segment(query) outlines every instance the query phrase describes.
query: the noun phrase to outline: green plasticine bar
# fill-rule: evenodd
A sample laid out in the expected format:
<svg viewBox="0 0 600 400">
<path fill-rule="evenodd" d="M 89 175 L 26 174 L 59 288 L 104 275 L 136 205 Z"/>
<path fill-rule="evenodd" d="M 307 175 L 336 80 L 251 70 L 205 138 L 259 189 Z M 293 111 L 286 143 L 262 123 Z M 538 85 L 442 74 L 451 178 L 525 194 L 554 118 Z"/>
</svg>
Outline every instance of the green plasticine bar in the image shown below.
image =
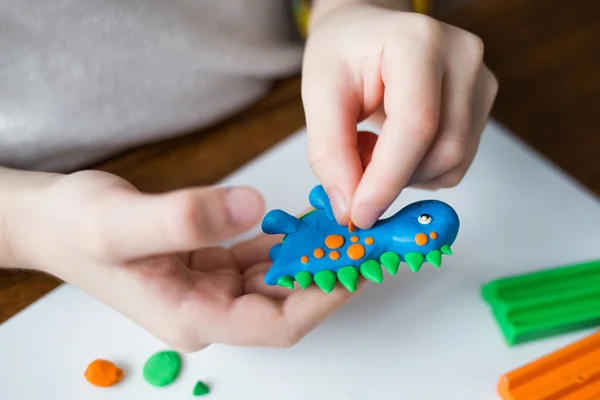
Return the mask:
<svg viewBox="0 0 600 400">
<path fill-rule="evenodd" d="M 586 262 L 497 279 L 482 286 L 481 295 L 488 304 L 509 346 L 600 325 L 600 260 Z"/>
</svg>

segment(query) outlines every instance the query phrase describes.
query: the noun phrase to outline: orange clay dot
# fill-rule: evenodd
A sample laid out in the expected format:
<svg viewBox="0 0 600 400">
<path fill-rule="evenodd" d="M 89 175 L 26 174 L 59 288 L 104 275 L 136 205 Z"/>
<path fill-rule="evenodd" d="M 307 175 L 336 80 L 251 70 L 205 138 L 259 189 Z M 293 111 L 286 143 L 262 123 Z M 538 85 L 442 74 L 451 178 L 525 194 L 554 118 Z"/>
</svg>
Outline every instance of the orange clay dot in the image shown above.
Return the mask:
<svg viewBox="0 0 600 400">
<path fill-rule="evenodd" d="M 340 253 L 337 251 L 332 251 L 329 255 L 330 259 L 334 260 L 338 260 L 340 257 Z"/>
<path fill-rule="evenodd" d="M 355 243 L 356 241 L 357 243 L 359 239 L 358 236 L 352 236 L 350 240 Z"/>
<path fill-rule="evenodd" d="M 433 240 L 437 239 L 438 236 L 436 232 L 431 232 L 430 235 L 431 239 L 435 239 Z"/>
<path fill-rule="evenodd" d="M 316 249 L 315 249 L 313 253 L 315 257 L 319 259 L 323 257 L 324 255 L 325 254 L 323 249 L 318 248 Z"/>
<path fill-rule="evenodd" d="M 423 233 L 416 234 L 414 239 L 416 244 L 420 246 L 423 246 L 427 244 L 428 240 L 428 239 L 427 235 Z"/>
<path fill-rule="evenodd" d="M 356 228 L 352 221 L 350 221 L 348 227 L 348 229 L 350 233 L 354 232 Z"/>
<path fill-rule="evenodd" d="M 364 256 L 365 252 L 365 248 L 360 244 L 352 244 L 347 250 L 347 254 L 350 259 L 354 260 L 358 260 L 362 258 Z"/>
<path fill-rule="evenodd" d="M 333 249 L 337 249 L 343 246 L 344 242 L 344 238 L 342 236 L 333 234 L 335 235 L 330 235 L 326 237 L 325 242 L 325 244 L 328 248 Z"/>
<path fill-rule="evenodd" d="M 365 238 L 365 243 L 368 245 L 372 245 L 374 243 L 374 239 L 372 237 L 369 237 Z"/>
<path fill-rule="evenodd" d="M 308 263 L 308 256 L 305 255 L 301 257 L 301 262 L 304 264 Z"/>
<path fill-rule="evenodd" d="M 93 385 L 101 387 L 109 387 L 121 381 L 123 377 L 123 371 L 113 363 L 109 361 L 98 359 L 89 364 L 84 374 L 87 381 Z"/>
</svg>

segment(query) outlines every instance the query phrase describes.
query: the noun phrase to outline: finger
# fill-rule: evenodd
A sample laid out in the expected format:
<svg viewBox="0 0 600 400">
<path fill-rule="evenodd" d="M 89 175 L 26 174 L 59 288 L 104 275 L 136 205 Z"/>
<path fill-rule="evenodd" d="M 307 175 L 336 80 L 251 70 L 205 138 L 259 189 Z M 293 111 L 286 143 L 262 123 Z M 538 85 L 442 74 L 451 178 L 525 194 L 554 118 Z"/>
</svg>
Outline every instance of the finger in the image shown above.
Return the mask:
<svg viewBox="0 0 600 400">
<path fill-rule="evenodd" d="M 308 159 L 313 172 L 329 196 L 334 214 L 339 223 L 344 224 L 348 223 L 348 213 L 350 202 L 362 174 L 360 159 L 357 150 L 357 124 L 360 118 L 362 99 L 349 76 L 338 72 L 346 70 L 345 66 L 335 65 L 328 66 L 333 70 L 321 71 L 323 66 L 307 62 L 304 67 L 303 72 L 305 78 L 302 85 L 302 97 L 305 110 L 308 139 Z M 340 68 L 335 71 L 333 67 Z"/>
<path fill-rule="evenodd" d="M 427 153 L 409 181 L 409 185 L 427 181 L 446 173 L 451 172 L 456 175 L 455 170 L 462 170 L 468 162 L 462 162 L 470 156 L 471 142 L 475 141 L 480 133 L 473 128 L 473 118 L 474 112 L 480 112 L 484 110 L 474 110 L 475 96 L 477 95 L 478 85 L 482 84 L 479 73 L 483 64 L 483 43 L 479 38 L 469 33 L 453 27 L 447 27 L 445 62 L 446 67 L 443 80 L 440 119 L 438 133 Z"/>
<path fill-rule="evenodd" d="M 257 275 L 263 274 L 264 275 L 270 268 L 272 264 L 270 261 L 268 262 L 263 262 L 255 264 L 244 271 L 244 279 L 248 280 L 256 276 Z"/>
<path fill-rule="evenodd" d="M 352 299 L 360 290 L 365 282 L 360 282 L 355 293 L 350 293 L 339 287 L 328 294 L 324 294 L 321 290 L 315 287 L 295 291 L 284 300 L 268 297 L 258 293 L 245 295 L 237 299 L 229 310 L 226 322 L 220 326 L 211 338 L 211 342 L 242 346 L 279 347 L 289 347 L 296 344 L 333 312 L 342 307 Z"/>
<path fill-rule="evenodd" d="M 482 65 L 479 76 L 479 83 L 477 86 L 475 101 L 473 105 L 474 109 L 473 114 L 474 118 L 473 123 L 474 129 L 478 132 L 483 132 L 486 126 L 498 93 L 499 85 L 497 78 L 487 66 Z"/>
<path fill-rule="evenodd" d="M 87 230 L 91 251 L 100 258 L 116 261 L 124 261 L 156 255 L 190 251 L 205 246 L 210 246 L 231 238 L 246 231 L 257 223 L 263 213 L 264 203 L 260 195 L 252 189 L 243 187 L 227 189 L 228 188 L 208 187 L 181 190 L 164 194 L 153 195 L 127 191 L 113 196 L 105 201 L 98 203 L 102 206 L 93 210 L 93 217 Z"/>
<path fill-rule="evenodd" d="M 244 271 L 257 264 L 264 263 L 270 264 L 269 252 L 272 246 L 281 242 L 283 235 L 272 235 L 260 234 L 249 240 L 238 243 L 234 245 L 230 248 L 230 251 L 241 271 Z"/>
<path fill-rule="evenodd" d="M 419 188 L 433 190 L 441 188 L 449 188 L 457 186 L 463 179 L 474 160 L 476 156 L 480 141 L 481 136 L 487 123 L 488 117 L 497 94 L 498 88 L 497 80 L 487 67 L 483 66 L 480 70 L 478 82 L 475 92 L 473 104 L 471 128 L 474 136 L 469 142 L 464 159 L 458 166 L 451 170 L 419 184 L 414 186 Z"/>
<path fill-rule="evenodd" d="M 285 318 L 287 322 L 287 336 L 293 338 L 291 345 L 296 343 L 324 321 L 329 316 L 348 303 L 362 291 L 367 282 L 366 280 L 361 278 L 357 283 L 357 287 L 355 292 L 351 293 L 339 285 L 331 292 L 326 295 L 317 287 L 313 286 L 303 290 L 297 290 L 288 297 L 284 303 L 283 307 Z"/>
<path fill-rule="evenodd" d="M 248 277 L 244 276 L 244 294 L 254 294 L 258 293 L 270 297 L 277 299 L 286 299 L 293 291 L 289 289 L 279 286 L 266 285 L 264 281 L 265 273 L 268 268 L 268 264 L 260 264 L 255 267 L 252 267 L 252 271 L 248 270 Z"/>
<path fill-rule="evenodd" d="M 379 129 L 381 129 L 386 118 L 386 116 L 385 111 L 383 106 L 381 106 L 372 114 L 364 121 L 366 122 L 372 125 L 373 125 Z"/>
<path fill-rule="evenodd" d="M 374 149 L 371 162 L 365 171 L 354 196 L 351 208 L 351 218 L 355 225 L 361 228 L 369 228 L 383 214 L 404 188 L 430 145 L 438 129 L 439 112 L 443 69 L 442 61 L 435 51 L 423 51 L 420 46 L 414 50 L 406 46 L 389 47 L 383 55 L 382 79 L 385 85 L 385 112 L 387 116 Z M 403 70 L 397 67 L 403 63 Z"/>
</svg>

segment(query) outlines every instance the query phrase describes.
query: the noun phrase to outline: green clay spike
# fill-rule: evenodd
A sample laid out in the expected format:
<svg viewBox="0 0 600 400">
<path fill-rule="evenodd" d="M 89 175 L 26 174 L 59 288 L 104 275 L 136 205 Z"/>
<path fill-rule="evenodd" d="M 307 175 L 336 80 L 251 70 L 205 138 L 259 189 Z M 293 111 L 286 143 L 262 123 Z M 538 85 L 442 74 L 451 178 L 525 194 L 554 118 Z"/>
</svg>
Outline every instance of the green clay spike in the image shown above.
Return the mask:
<svg viewBox="0 0 600 400">
<path fill-rule="evenodd" d="M 429 263 L 431 263 L 434 267 L 438 268 L 441 266 L 442 256 L 440 251 L 436 250 L 432 250 L 427 254 L 426 259 Z"/>
<path fill-rule="evenodd" d="M 416 252 L 412 252 L 407 254 L 406 254 L 404 258 L 408 265 L 411 270 L 415 273 L 419 271 L 422 265 L 425 260 L 423 254 Z"/>
<path fill-rule="evenodd" d="M 383 277 L 381 267 L 378 261 L 370 260 L 365 262 L 361 265 L 360 270 L 361 274 L 367 279 L 371 281 L 376 283 L 380 283 L 383 281 Z"/>
<path fill-rule="evenodd" d="M 446 255 L 451 255 L 453 254 L 449 245 L 443 245 L 440 250 L 442 251 L 440 252 Z"/>
<path fill-rule="evenodd" d="M 331 271 L 327 270 L 323 270 L 314 275 L 314 280 L 315 284 L 325 293 L 330 293 L 334 287 L 336 282 L 336 278 L 335 274 Z"/>
<path fill-rule="evenodd" d="M 193 390 L 193 396 L 202 396 L 210 393 L 210 389 L 204 382 L 200 381 L 198 381 L 194 387 Z"/>
<path fill-rule="evenodd" d="M 387 270 L 390 274 L 394 275 L 397 273 L 400 263 L 400 257 L 397 253 L 391 252 L 385 252 L 380 258 L 381 263 Z"/>
<path fill-rule="evenodd" d="M 285 275 L 287 276 L 283 276 L 278 280 L 277 285 L 284 287 L 285 287 L 291 290 L 294 289 L 294 281 L 292 277 Z"/>
<path fill-rule="evenodd" d="M 302 289 L 306 289 L 313 281 L 313 277 L 312 276 L 309 272 L 305 271 L 302 271 L 295 275 L 296 282 L 297 281 Z"/>
<path fill-rule="evenodd" d="M 355 292 L 358 278 L 358 273 L 357 269 L 351 266 L 346 266 L 337 271 L 337 275 L 338 279 L 343 286 L 350 292 Z"/>
</svg>

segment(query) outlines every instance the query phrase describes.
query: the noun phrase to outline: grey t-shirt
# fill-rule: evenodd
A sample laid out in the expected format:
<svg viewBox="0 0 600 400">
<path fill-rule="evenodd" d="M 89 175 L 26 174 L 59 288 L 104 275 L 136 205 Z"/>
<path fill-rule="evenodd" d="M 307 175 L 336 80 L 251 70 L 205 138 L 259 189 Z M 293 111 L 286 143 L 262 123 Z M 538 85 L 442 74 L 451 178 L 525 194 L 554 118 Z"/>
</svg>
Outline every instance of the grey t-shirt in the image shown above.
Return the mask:
<svg viewBox="0 0 600 400">
<path fill-rule="evenodd" d="M 302 44 L 295 35 L 288 1 L 274 0 L 1 0 L 0 5 L 0 164 L 16 168 L 65 172 L 97 161 L 131 147 L 209 125 L 247 106 L 261 97 L 268 90 L 273 79 L 296 73 L 301 66 Z"/>
</svg>

